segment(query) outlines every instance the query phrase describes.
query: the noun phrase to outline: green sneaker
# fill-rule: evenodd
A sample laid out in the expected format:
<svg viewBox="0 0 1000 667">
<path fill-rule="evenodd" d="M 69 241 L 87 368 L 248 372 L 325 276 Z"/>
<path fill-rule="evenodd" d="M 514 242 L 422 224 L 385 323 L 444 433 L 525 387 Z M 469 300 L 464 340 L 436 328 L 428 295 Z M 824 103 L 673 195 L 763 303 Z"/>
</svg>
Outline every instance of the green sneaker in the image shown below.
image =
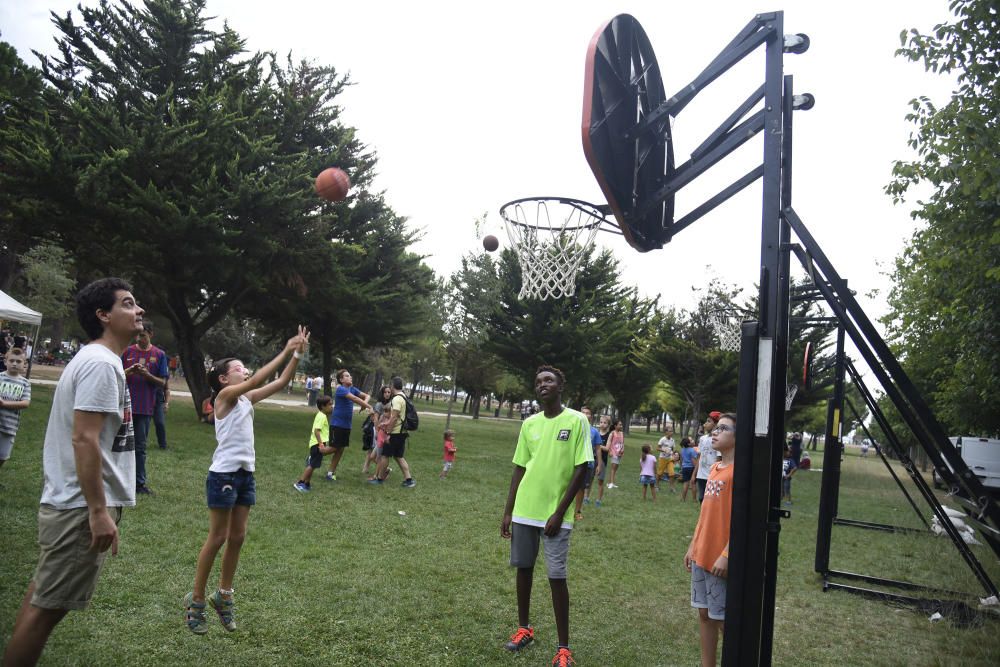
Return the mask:
<svg viewBox="0 0 1000 667">
<path fill-rule="evenodd" d="M 198 603 L 193 601 L 193 593 L 189 593 L 184 597 L 185 614 L 185 618 L 188 629 L 194 633 L 200 635 L 206 634 L 208 631 L 207 621 L 205 615 L 206 603 L 202 602 Z"/>
<path fill-rule="evenodd" d="M 229 599 L 224 598 L 220 591 L 217 591 L 210 596 L 209 600 L 217 613 L 224 628 L 228 631 L 233 631 L 237 628 L 234 618 L 234 602 L 231 598 Z"/>
</svg>

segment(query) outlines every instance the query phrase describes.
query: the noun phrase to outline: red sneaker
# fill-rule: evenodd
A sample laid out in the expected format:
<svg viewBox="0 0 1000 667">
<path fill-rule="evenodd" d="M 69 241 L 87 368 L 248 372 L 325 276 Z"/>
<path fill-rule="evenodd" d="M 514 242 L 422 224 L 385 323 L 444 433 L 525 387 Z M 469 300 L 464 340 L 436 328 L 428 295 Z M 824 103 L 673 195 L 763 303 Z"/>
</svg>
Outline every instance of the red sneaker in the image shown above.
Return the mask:
<svg viewBox="0 0 1000 667">
<path fill-rule="evenodd" d="M 505 646 L 506 650 L 516 652 L 532 643 L 534 639 L 534 631 L 532 626 L 526 627 L 519 627 L 515 633 L 511 637 Z"/>
<path fill-rule="evenodd" d="M 551 663 L 553 667 L 568 667 L 576 664 L 572 657 L 572 653 L 569 648 L 562 647 L 558 649 Z"/>
</svg>

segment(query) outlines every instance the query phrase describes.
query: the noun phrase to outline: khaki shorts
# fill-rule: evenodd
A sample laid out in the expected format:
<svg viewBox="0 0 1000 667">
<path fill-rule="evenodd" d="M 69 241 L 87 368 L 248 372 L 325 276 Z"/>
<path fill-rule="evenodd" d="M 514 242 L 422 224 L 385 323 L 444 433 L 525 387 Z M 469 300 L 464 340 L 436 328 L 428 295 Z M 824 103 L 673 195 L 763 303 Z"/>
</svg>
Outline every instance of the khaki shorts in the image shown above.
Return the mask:
<svg viewBox="0 0 1000 667">
<path fill-rule="evenodd" d="M 40 554 L 34 577 L 34 590 L 31 605 L 47 609 L 82 609 L 87 606 L 95 590 L 100 572 L 108 552 L 90 551 L 91 533 L 89 523 L 89 511 L 87 507 L 61 510 L 42 504 L 38 515 L 38 538 Z M 108 512 L 117 525 L 121 521 L 122 507 L 109 507 Z"/>
</svg>

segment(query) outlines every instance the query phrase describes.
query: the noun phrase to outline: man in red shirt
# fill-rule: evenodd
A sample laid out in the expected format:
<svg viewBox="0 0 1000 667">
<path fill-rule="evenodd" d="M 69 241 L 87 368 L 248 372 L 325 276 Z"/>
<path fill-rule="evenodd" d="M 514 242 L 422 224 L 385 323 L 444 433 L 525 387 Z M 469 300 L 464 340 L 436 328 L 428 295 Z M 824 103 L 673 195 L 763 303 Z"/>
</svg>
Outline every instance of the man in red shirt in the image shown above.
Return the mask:
<svg viewBox="0 0 1000 667">
<path fill-rule="evenodd" d="M 144 331 L 138 334 L 136 344 L 130 345 L 121 357 L 125 371 L 131 400 L 135 442 L 136 476 L 136 493 L 148 495 L 152 493 L 148 486 L 145 466 L 147 443 L 150 425 L 157 408 L 157 393 L 167 391 L 169 375 L 167 355 L 160 349 L 152 344 L 153 327 L 151 321 L 144 321 Z"/>
</svg>

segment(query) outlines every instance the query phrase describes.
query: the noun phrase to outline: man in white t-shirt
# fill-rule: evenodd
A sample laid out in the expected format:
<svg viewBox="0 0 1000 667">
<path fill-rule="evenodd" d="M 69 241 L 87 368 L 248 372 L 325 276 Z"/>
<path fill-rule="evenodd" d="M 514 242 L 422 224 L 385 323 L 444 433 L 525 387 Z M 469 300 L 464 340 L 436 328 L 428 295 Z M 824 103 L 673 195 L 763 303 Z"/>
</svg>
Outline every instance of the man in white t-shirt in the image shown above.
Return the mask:
<svg viewBox="0 0 1000 667">
<path fill-rule="evenodd" d="M 712 446 L 712 430 L 716 428 L 719 419 L 722 414 L 718 411 L 712 411 L 703 426 L 704 435 L 699 440 L 697 464 L 697 494 L 698 502 L 701 503 L 703 499 L 707 482 L 712 465 L 719 459 L 719 454 Z"/>
<path fill-rule="evenodd" d="M 121 356 L 135 336 L 143 330 L 143 309 L 136 303 L 129 284 L 119 278 L 105 278 L 87 285 L 76 296 L 79 323 L 92 341 L 78 352 L 63 371 L 55 391 L 44 442 L 43 455 L 44 482 L 38 519 L 40 558 L 18 614 L 3 660 L 4 665 L 35 665 L 51 633 L 69 610 L 86 608 L 94 591 L 107 551 L 117 555 L 119 538 L 118 527 L 123 507 L 135 505 L 135 448 L 131 418 L 131 406 Z"/>
</svg>

